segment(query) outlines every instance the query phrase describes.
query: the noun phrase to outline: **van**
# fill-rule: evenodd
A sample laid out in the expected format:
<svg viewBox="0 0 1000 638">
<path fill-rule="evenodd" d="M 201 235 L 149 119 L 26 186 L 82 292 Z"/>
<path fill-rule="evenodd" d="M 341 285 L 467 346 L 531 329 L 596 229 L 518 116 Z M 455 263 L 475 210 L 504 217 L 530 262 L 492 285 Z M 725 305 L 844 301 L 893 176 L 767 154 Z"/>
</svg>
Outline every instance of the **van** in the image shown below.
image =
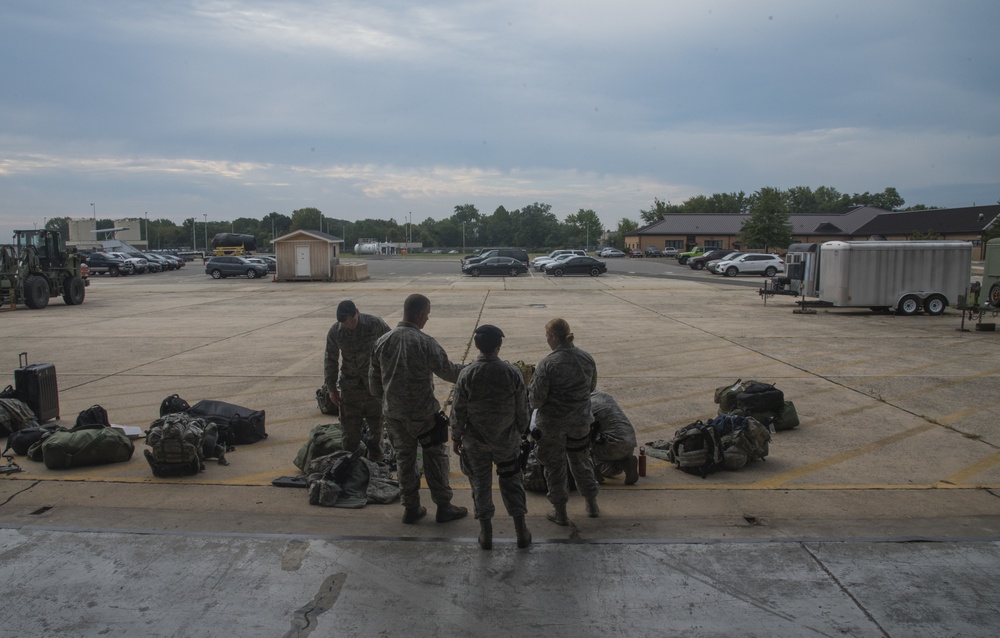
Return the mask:
<svg viewBox="0 0 1000 638">
<path fill-rule="evenodd" d="M 464 260 L 463 265 L 467 265 L 481 262 L 483 260 L 493 257 L 509 257 L 527 264 L 529 260 L 526 250 L 517 248 L 494 248 L 485 250 L 475 257 Z"/>
</svg>

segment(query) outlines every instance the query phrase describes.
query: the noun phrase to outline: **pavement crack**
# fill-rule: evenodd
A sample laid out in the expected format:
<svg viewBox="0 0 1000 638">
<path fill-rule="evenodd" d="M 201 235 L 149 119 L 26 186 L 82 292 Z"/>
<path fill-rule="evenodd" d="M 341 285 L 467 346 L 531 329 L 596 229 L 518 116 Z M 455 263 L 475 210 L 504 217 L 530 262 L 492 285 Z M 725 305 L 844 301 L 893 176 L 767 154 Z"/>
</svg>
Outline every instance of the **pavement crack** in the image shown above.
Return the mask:
<svg viewBox="0 0 1000 638">
<path fill-rule="evenodd" d="M 882 636 L 889 638 L 890 634 L 883 628 L 875 618 L 861 602 L 830 570 L 824 563 L 804 542 L 801 546 L 805 553 L 811 557 L 816 564 L 830 579 L 841 592 L 852 601 L 856 607 L 878 630 Z"/>
<path fill-rule="evenodd" d="M 332 608 L 339 596 L 347 577 L 347 573 L 338 573 L 327 577 L 320 586 L 318 591 L 311 601 L 294 612 L 291 627 L 283 638 L 304 638 L 317 628 L 317 617 Z"/>
<path fill-rule="evenodd" d="M 16 497 L 21 494 L 32 489 L 40 483 L 40 481 L 33 481 L 24 488 L 16 491 L 12 493 L 4 500 L 0 503 L 0 507 L 7 505 L 10 502 Z"/>
</svg>

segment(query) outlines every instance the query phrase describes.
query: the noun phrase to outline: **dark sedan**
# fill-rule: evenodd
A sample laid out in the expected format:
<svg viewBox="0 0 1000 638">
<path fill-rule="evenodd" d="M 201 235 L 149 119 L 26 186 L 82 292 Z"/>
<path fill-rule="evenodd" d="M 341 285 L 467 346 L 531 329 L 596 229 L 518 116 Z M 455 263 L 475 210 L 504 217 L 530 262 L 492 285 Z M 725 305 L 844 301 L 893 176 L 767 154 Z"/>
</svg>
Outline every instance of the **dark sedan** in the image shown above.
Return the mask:
<svg viewBox="0 0 1000 638">
<path fill-rule="evenodd" d="M 528 272 L 528 267 L 524 262 L 510 257 L 491 257 L 479 262 L 470 263 L 462 267 L 463 273 L 476 277 L 482 275 L 506 275 L 515 277 L 520 274 Z"/>
<path fill-rule="evenodd" d="M 561 276 L 565 274 L 587 274 L 595 277 L 608 271 L 605 262 L 599 260 L 589 256 L 576 256 L 570 258 L 546 265 L 544 269 L 546 274 L 557 276 Z"/>
</svg>

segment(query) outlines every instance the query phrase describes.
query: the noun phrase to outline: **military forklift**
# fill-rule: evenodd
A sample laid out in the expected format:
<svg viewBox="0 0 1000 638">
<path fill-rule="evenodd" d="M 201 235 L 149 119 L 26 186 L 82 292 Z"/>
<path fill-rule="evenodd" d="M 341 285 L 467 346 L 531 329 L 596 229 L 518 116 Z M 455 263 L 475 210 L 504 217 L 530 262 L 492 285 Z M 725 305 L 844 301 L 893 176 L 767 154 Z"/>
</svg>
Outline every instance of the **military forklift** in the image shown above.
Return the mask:
<svg viewBox="0 0 1000 638">
<path fill-rule="evenodd" d="M 10 309 L 21 303 L 32 309 L 44 309 L 52 296 L 62 295 L 64 302 L 68 305 L 77 305 L 83 303 L 88 282 L 83 273 L 83 258 L 77 253 L 66 248 L 64 239 L 59 231 L 45 229 L 37 230 L 14 230 L 14 244 L 0 246 L 0 305 L 9 305 Z"/>
</svg>

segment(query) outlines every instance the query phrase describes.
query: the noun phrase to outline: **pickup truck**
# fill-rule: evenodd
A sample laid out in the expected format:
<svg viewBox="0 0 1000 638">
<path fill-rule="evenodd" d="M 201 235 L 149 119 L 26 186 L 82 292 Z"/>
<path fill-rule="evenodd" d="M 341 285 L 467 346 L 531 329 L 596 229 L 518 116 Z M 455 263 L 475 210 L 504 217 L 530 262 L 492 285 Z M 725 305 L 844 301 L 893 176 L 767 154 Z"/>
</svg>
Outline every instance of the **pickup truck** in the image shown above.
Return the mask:
<svg viewBox="0 0 1000 638">
<path fill-rule="evenodd" d="M 133 274 L 134 271 L 132 263 L 105 253 L 99 252 L 95 252 L 90 255 L 85 262 L 89 269 L 90 274 L 106 274 L 110 276 L 115 276 Z"/>
<path fill-rule="evenodd" d="M 699 256 L 713 249 L 696 246 L 687 251 L 678 253 L 677 259 L 680 265 L 686 265 L 689 258 Z"/>
</svg>

